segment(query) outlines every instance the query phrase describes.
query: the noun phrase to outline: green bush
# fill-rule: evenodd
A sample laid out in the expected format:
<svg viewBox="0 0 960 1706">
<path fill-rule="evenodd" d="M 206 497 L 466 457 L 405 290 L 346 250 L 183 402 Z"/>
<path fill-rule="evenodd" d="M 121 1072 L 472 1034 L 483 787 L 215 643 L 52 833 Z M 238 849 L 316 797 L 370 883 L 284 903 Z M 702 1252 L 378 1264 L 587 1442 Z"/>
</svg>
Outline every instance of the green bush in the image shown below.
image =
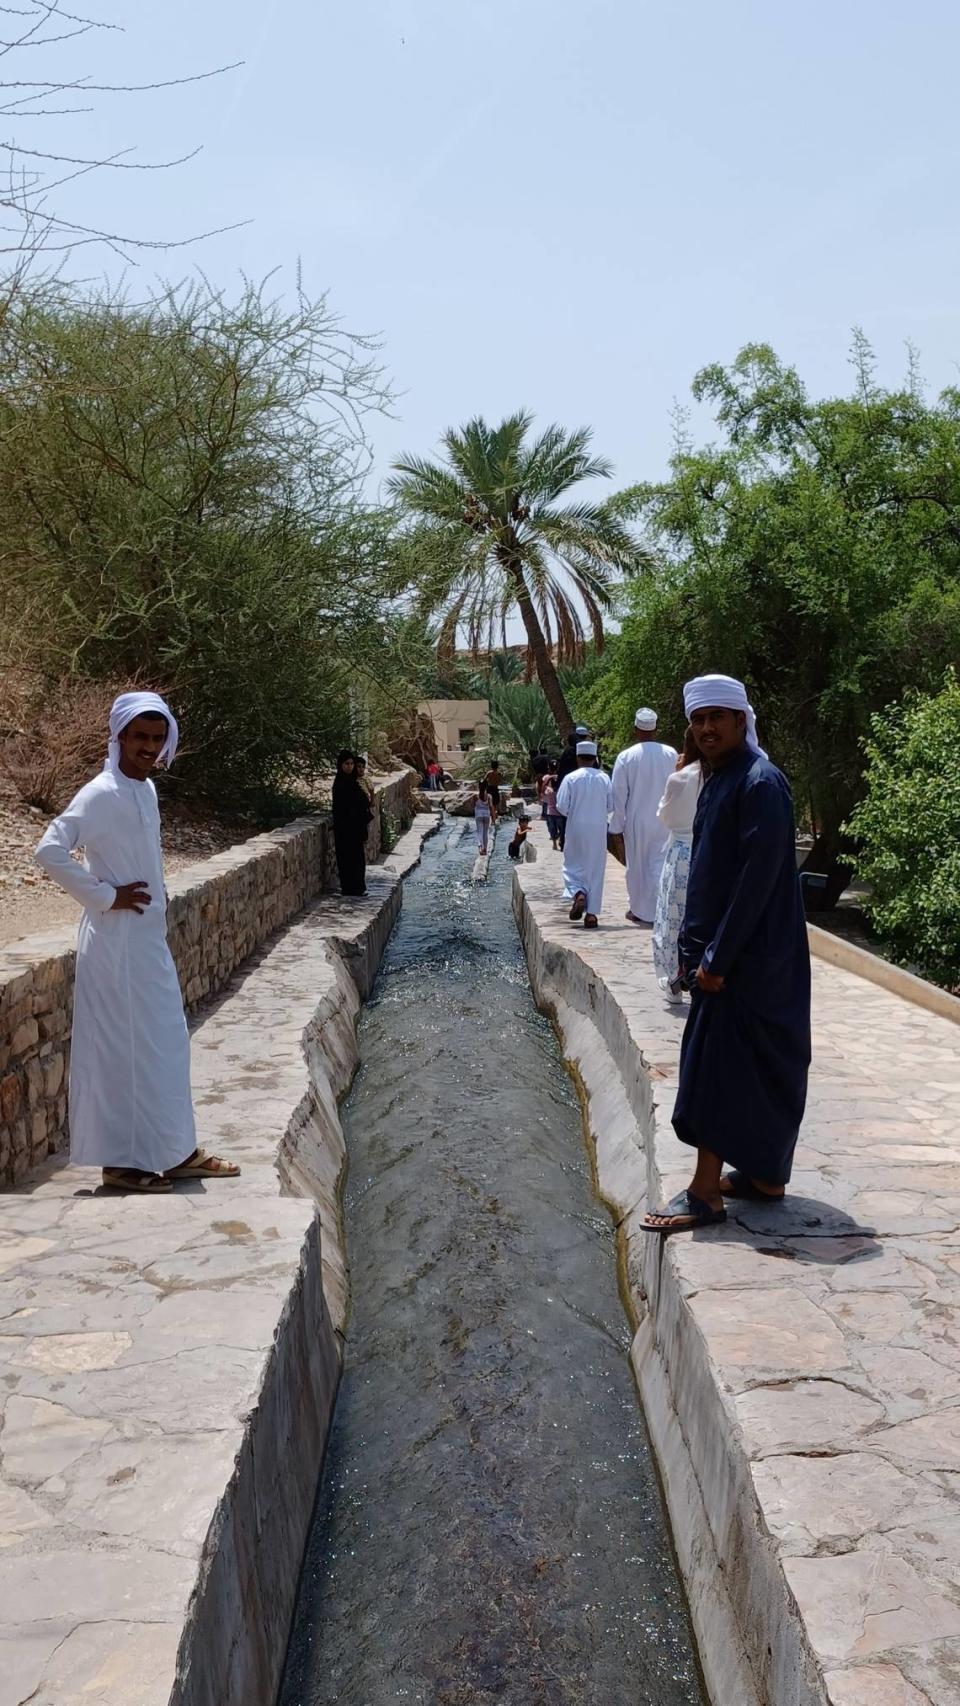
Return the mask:
<svg viewBox="0 0 960 1706">
<path fill-rule="evenodd" d="M 859 843 L 857 874 L 870 889 L 866 910 L 897 959 L 950 988 L 960 983 L 960 682 L 952 669 L 938 695 L 917 694 L 873 717 L 866 744 L 865 796 L 853 814 L 848 827 Z"/>
</svg>

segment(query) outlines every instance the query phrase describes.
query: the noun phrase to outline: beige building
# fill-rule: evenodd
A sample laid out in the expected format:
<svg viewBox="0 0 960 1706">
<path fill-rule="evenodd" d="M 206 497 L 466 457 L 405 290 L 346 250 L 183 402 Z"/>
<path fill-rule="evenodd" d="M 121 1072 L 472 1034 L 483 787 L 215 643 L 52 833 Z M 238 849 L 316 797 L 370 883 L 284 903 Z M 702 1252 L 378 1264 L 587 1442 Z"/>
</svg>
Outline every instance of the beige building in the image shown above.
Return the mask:
<svg viewBox="0 0 960 1706">
<path fill-rule="evenodd" d="M 466 754 L 474 748 L 489 745 L 489 704 L 486 699 L 468 700 L 442 700 L 422 701 L 417 710 L 432 721 L 436 737 L 440 762 L 453 773 L 462 767 Z"/>
</svg>

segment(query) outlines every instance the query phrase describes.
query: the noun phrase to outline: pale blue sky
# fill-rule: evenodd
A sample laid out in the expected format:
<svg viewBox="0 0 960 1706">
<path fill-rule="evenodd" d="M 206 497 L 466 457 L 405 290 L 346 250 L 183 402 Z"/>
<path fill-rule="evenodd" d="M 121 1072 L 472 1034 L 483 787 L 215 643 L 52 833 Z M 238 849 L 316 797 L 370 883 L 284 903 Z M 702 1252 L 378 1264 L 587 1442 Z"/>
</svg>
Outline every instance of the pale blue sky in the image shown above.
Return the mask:
<svg viewBox="0 0 960 1706">
<path fill-rule="evenodd" d="M 920 346 L 922 371 L 935 389 L 958 379 L 958 218 L 960 10 L 955 0 L 658 0 L 346 0 L 165 0 L 163 7 L 106 0 L 99 15 L 125 22 L 127 35 L 71 46 L 71 67 L 136 80 L 243 58 L 246 67 L 217 82 L 126 101 L 100 96 L 96 118 L 73 120 L 70 151 L 136 142 L 143 158 L 203 143 L 201 158 L 174 173 L 85 180 L 72 205 L 87 218 L 162 236 L 250 218 L 251 224 L 161 263 L 169 274 L 197 261 L 218 284 L 278 266 L 289 284 L 300 256 L 308 289 L 327 288 L 348 326 L 383 333 L 385 362 L 399 391 L 395 419 L 370 424 L 379 473 L 399 450 L 430 452 L 443 428 L 480 411 L 496 417 L 522 404 L 569 426 L 590 423 L 621 484 L 661 474 L 670 449 L 670 407 L 705 361 L 730 359 L 745 340 L 769 340 L 816 389 L 846 389 L 850 326 L 860 323 L 876 346 L 883 379 L 901 375 L 907 337 Z"/>
</svg>

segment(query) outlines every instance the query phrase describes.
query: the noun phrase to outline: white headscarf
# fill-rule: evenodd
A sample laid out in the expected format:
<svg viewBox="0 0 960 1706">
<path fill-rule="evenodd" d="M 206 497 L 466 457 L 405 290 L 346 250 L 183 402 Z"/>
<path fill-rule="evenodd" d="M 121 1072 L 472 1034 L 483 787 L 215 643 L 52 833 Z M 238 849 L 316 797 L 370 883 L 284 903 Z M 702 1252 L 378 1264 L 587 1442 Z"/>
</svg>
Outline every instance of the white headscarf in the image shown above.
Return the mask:
<svg viewBox="0 0 960 1706">
<path fill-rule="evenodd" d="M 708 674 L 693 679 L 684 685 L 684 706 L 685 714 L 688 720 L 694 711 L 710 707 L 726 708 L 744 713 L 746 718 L 746 745 L 761 757 L 766 758 L 767 754 L 759 745 L 754 709 L 750 703 L 743 683 L 735 678 L 720 674 Z"/>
<path fill-rule="evenodd" d="M 115 769 L 119 764 L 120 753 L 119 736 L 137 716 L 149 712 L 161 714 L 167 721 L 166 739 L 158 758 L 169 767 L 173 762 L 178 745 L 179 731 L 177 722 L 166 702 L 156 693 L 145 691 L 124 693 L 118 696 L 112 705 L 109 717 L 109 734 L 108 753 L 104 769 Z"/>
<path fill-rule="evenodd" d="M 597 756 L 598 748 L 595 742 L 588 740 L 582 740 L 577 743 L 576 750 L 577 756 Z"/>
<path fill-rule="evenodd" d="M 644 731 L 652 731 L 656 729 L 658 721 L 656 712 L 649 707 L 641 707 L 635 713 L 635 728 Z"/>
</svg>

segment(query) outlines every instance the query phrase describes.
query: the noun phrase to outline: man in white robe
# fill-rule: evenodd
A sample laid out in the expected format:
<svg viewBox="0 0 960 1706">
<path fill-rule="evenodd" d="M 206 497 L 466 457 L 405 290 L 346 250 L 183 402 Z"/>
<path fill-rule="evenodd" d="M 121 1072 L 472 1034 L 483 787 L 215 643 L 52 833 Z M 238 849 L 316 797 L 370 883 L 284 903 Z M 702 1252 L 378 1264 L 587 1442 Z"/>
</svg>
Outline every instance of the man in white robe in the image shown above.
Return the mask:
<svg viewBox="0 0 960 1706">
<path fill-rule="evenodd" d="M 613 808 L 610 828 L 611 834 L 623 837 L 629 906 L 626 916 L 632 923 L 652 926 L 655 915 L 660 878 L 669 834 L 658 818 L 658 809 L 668 776 L 675 770 L 678 755 L 675 749 L 656 740 L 657 716 L 653 710 L 642 706 L 636 713 L 633 741 L 616 759 L 612 775 Z"/>
<path fill-rule="evenodd" d="M 611 788 L 609 776 L 597 767 L 597 746 L 593 741 L 583 740 L 577 743 L 577 768 L 564 778 L 557 795 L 557 808 L 566 820 L 563 854 L 564 897 L 572 901 L 569 917 L 574 921 L 584 920 L 585 928 L 596 928 L 602 903 L 607 851 L 608 816 L 611 808 Z"/>
<path fill-rule="evenodd" d="M 174 1178 L 235 1176 L 240 1168 L 197 1149 L 190 1083 L 190 1044 L 176 968 L 168 946 L 158 800 L 150 774 L 160 760 L 173 762 L 179 731 L 171 710 L 156 693 L 121 694 L 111 710 L 108 756 L 103 772 L 85 786 L 46 831 L 35 854 L 42 869 L 83 905 L 76 960 L 69 1094 L 71 1158 L 76 1164 L 101 1166 L 107 1188 L 153 1193 L 169 1191 Z M 70 855 L 81 846 L 86 856 L 81 864 Z"/>
</svg>

